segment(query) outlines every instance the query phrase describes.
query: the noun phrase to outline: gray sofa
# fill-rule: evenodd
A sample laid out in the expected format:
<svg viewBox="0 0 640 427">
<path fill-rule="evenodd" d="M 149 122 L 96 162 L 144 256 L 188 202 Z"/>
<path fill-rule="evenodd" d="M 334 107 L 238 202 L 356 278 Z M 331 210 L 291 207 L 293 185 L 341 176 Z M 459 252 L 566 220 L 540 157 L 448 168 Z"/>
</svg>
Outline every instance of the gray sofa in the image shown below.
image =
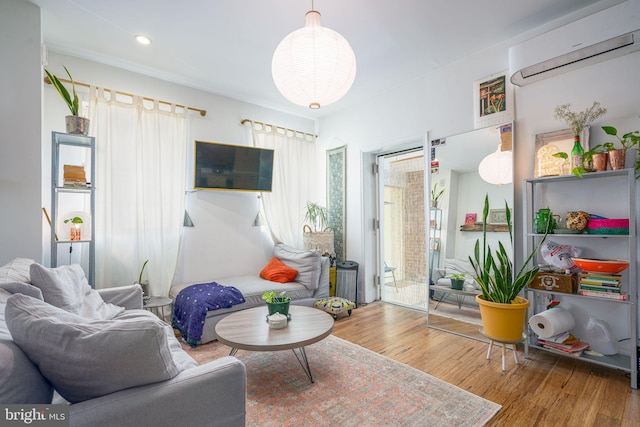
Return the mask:
<svg viewBox="0 0 640 427">
<path fill-rule="evenodd" d="M 246 370 L 242 362 L 232 357 L 225 357 L 200 366 L 182 349 L 171 327 L 146 310 L 142 310 L 142 291 L 139 285 L 95 291 L 89 287 L 79 265 L 48 269 L 30 260 L 19 258 L 0 268 L 0 404 L 67 404 L 70 426 L 139 426 L 143 425 L 218 426 L 244 426 L 246 415 Z"/>
<path fill-rule="evenodd" d="M 274 246 L 274 256 L 288 267 L 295 269 L 298 273 L 293 282 L 281 283 L 263 279 L 259 274 L 230 277 L 214 278 L 205 281 L 210 282 L 214 281 L 222 285 L 235 287 L 241 292 L 245 299 L 244 303 L 227 308 L 208 311 L 202 332 L 201 343 L 206 343 L 216 339 L 215 326 L 220 320 L 234 312 L 266 304 L 262 299 L 263 292 L 273 290 L 279 293 L 286 290 L 286 295 L 291 296 L 291 304 L 313 306 L 316 301 L 329 297 L 329 273 L 330 261 L 328 257 L 323 257 L 318 251 L 301 250 L 279 243 Z M 176 284 L 171 287 L 169 295 L 174 302 L 182 289 L 200 282 Z"/>
</svg>

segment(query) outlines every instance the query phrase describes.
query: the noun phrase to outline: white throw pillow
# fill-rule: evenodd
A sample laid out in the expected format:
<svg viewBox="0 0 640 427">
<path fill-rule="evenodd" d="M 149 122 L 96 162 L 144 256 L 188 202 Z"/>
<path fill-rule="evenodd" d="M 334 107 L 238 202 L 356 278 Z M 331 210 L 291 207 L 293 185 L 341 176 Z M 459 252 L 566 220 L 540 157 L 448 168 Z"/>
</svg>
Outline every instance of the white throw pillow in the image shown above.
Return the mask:
<svg viewBox="0 0 640 427">
<path fill-rule="evenodd" d="M 317 251 L 299 250 L 281 243 L 274 246 L 274 255 L 285 265 L 298 271 L 295 281 L 301 284 L 310 290 L 314 290 L 318 288 L 318 284 L 320 276 L 320 270 L 322 255 Z"/>
<path fill-rule="evenodd" d="M 14 294 L 7 301 L 5 317 L 9 330 L 15 342 L 51 383 L 61 396 L 72 403 L 88 400 L 124 389 L 171 379 L 181 371 L 172 358 L 164 328 L 165 324 L 155 317 L 142 316 L 120 320 L 100 321 L 91 321 L 38 300 L 21 294 Z"/>
<path fill-rule="evenodd" d="M 50 268 L 45 267 L 37 263 L 32 263 L 30 270 L 31 283 L 42 291 L 44 301 L 52 305 L 90 320 L 109 320 L 123 312 L 124 308 L 111 304 L 105 303 L 97 291 L 89 286 L 81 266 L 76 264 Z"/>
<path fill-rule="evenodd" d="M 11 261 L 0 268 L 0 283 L 5 282 L 20 282 L 29 283 L 30 279 L 29 275 L 30 267 L 35 261 L 31 259 L 23 258 L 16 258 Z"/>
</svg>

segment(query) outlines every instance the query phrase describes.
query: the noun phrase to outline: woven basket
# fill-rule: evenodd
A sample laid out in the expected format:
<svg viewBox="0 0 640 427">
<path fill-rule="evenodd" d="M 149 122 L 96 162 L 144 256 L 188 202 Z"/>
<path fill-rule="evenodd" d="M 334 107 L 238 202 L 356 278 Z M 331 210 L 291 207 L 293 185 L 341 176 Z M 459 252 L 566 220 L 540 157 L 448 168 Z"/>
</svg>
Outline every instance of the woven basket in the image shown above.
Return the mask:
<svg viewBox="0 0 640 427">
<path fill-rule="evenodd" d="M 312 232 L 311 228 L 306 224 L 303 228 L 303 242 L 305 250 L 314 250 L 318 251 L 322 254 L 334 254 L 334 231 L 329 227 L 321 232 Z"/>
</svg>

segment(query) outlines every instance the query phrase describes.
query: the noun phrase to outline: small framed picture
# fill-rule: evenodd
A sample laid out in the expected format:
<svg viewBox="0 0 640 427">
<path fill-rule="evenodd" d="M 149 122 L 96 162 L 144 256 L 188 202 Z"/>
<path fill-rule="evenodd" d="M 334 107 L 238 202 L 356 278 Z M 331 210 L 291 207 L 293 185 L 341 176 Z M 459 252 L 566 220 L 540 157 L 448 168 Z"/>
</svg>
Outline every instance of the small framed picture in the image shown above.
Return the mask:
<svg viewBox="0 0 640 427">
<path fill-rule="evenodd" d="M 477 214 L 475 213 L 467 213 L 465 216 L 465 224 L 470 225 L 471 225 L 475 224 L 477 218 Z"/>
<path fill-rule="evenodd" d="M 504 71 L 481 79 L 474 82 L 473 86 L 474 94 L 474 126 L 476 129 L 495 125 L 501 125 L 505 123 L 513 121 L 514 115 L 514 107 L 513 86 L 509 80 L 508 71 Z"/>
<path fill-rule="evenodd" d="M 507 224 L 507 213 L 506 209 L 490 209 L 487 221 L 488 221 L 488 224 L 505 225 Z"/>
</svg>

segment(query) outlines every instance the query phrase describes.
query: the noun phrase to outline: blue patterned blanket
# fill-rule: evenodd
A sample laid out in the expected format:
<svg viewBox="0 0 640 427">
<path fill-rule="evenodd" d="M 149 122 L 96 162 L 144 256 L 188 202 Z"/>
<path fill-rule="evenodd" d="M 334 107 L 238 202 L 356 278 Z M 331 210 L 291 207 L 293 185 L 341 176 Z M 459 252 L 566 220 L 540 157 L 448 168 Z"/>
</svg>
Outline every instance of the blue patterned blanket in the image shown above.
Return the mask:
<svg viewBox="0 0 640 427">
<path fill-rule="evenodd" d="M 179 330 L 182 335 L 182 339 L 193 347 L 201 343 L 203 327 L 208 310 L 227 308 L 246 302 L 240 291 L 234 287 L 221 285 L 215 282 L 207 283 L 191 285 L 181 290 L 176 299 L 174 307 L 173 327 Z"/>
</svg>

